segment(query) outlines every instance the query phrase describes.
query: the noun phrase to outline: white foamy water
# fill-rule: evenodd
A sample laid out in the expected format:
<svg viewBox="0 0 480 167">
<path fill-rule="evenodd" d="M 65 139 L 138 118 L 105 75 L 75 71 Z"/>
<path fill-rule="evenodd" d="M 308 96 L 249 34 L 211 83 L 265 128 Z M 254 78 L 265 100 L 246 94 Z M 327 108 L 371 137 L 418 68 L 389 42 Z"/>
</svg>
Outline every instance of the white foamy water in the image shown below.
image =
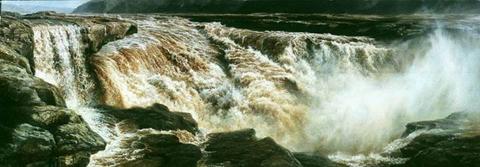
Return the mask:
<svg viewBox="0 0 480 167">
<path fill-rule="evenodd" d="M 80 27 L 71 25 L 59 26 L 54 26 L 41 25 L 33 27 L 35 48 L 34 51 L 35 75 L 60 88 L 63 93 L 65 94 L 67 106 L 72 108 L 89 105 L 89 103 L 93 101 L 93 95 L 95 87 L 94 82 L 86 67 L 87 60 L 84 54 L 85 48 L 83 41 Z"/>
<path fill-rule="evenodd" d="M 347 70 L 362 76 L 377 71 L 385 65 L 390 56 L 389 49 L 376 47 L 369 38 L 353 38 L 327 35 L 273 32 L 256 32 L 226 28 L 218 24 L 205 24 L 203 29 L 198 29 L 196 24 L 180 19 L 169 19 L 160 21 L 149 21 L 139 22 L 142 32 L 128 38 L 110 43 L 94 56 L 93 61 L 97 75 L 102 83 L 104 91 L 104 103 L 119 107 L 146 106 L 156 103 L 163 103 L 173 110 L 192 113 L 204 129 L 209 132 L 231 130 L 253 127 L 263 136 L 273 136 L 279 141 L 292 147 L 301 146 L 306 135 L 304 130 L 310 103 L 308 99 L 314 98 L 316 92 L 312 91 L 315 86 L 316 73 L 328 73 L 332 70 Z M 270 38 L 280 43 L 278 47 L 261 49 L 262 38 Z M 310 63 L 324 64 L 333 68 L 318 69 Z M 279 52 L 275 55 L 268 55 L 264 53 L 273 50 Z M 309 41 L 313 42 L 313 48 L 308 48 Z"/>
<path fill-rule="evenodd" d="M 83 55 L 80 28 L 75 26 L 34 26 L 36 75 L 57 86 L 64 92 L 69 107 L 76 108 L 89 125 L 109 143 L 106 150 L 92 156 L 92 165 L 110 165 L 142 157 L 139 153 L 124 145 L 142 133 L 160 133 L 150 131 L 118 132 L 118 125 L 112 125 L 93 109 L 83 108 L 93 102 L 121 108 L 144 107 L 157 103 L 164 104 L 172 110 L 191 113 L 204 133 L 255 128 L 260 137 L 271 136 L 279 143 L 294 151 L 315 151 L 331 154 L 330 159 L 354 166 L 366 166 L 373 163 L 402 163 L 405 159 L 393 159 L 379 154 L 397 149 L 409 142 L 413 137 L 397 140 L 408 122 L 441 118 L 453 112 L 467 110 L 477 110 L 480 106 L 476 101 L 480 96 L 479 78 L 480 50 L 477 46 L 480 40 L 466 32 L 447 32 L 439 30 L 425 37 L 398 42 L 393 45 L 382 45 L 369 38 L 361 37 L 348 37 L 325 34 L 270 32 L 259 32 L 225 27 L 217 23 L 194 23 L 179 17 L 138 21 L 140 33 L 106 44 L 89 62 Z M 104 93 L 98 102 L 91 94 L 95 92 L 93 81 L 84 64 L 90 62 L 100 83 L 96 86 Z"/>
<path fill-rule="evenodd" d="M 95 84 L 91 75 L 86 67 L 87 59 L 84 53 L 85 47 L 83 41 L 80 27 L 72 25 L 39 25 L 34 27 L 33 26 L 35 47 L 34 50 L 35 76 L 43 79 L 47 82 L 56 86 L 63 92 L 67 107 L 74 110 L 78 114 L 86 121 L 93 131 L 97 133 L 107 141 L 111 140 L 114 135 L 109 128 L 106 120 L 94 109 L 90 105 L 94 102 Z"/>
<path fill-rule="evenodd" d="M 163 103 L 175 110 L 190 112 L 195 115 L 202 127 L 211 131 L 231 130 L 240 128 L 255 127 L 261 136 L 272 136 L 281 143 L 297 150 L 334 152 L 339 151 L 358 153 L 379 150 L 401 134 L 406 123 L 421 120 L 441 118 L 455 111 L 474 109 L 473 100 L 479 95 L 473 91 L 478 89 L 475 84 L 478 78 L 474 65 L 478 60 L 475 48 L 446 32 L 438 31 L 425 38 L 417 39 L 395 46 L 380 46 L 371 39 L 302 33 L 258 32 L 224 27 L 218 24 L 208 24 L 200 25 L 179 19 L 167 19 L 160 22 L 151 21 L 139 22 L 144 31 L 137 36 L 118 41 L 108 45 L 95 58 L 97 73 L 114 74 L 102 79 L 105 83 L 112 84 L 107 88 L 128 95 L 106 94 L 109 104 L 121 106 L 145 106 L 155 102 Z M 132 47 L 131 41 L 148 41 Z M 210 48 L 213 44 L 217 49 Z"/>
<path fill-rule="evenodd" d="M 329 96 L 328 99 L 320 98 L 318 107 L 314 108 L 312 114 L 313 122 L 309 131 L 316 132 L 313 137 L 318 138 L 325 136 L 333 136 L 333 138 L 327 138 L 327 143 L 330 139 L 334 144 L 348 150 L 357 147 L 361 150 L 367 147 L 391 140 L 387 138 L 395 137 L 403 131 L 403 126 L 409 122 L 442 118 L 453 112 L 462 111 L 476 111 L 479 106 L 474 102 L 479 96 L 478 92 L 480 88 L 476 84 L 479 80 L 479 71 L 475 68 L 480 64 L 479 49 L 474 46 L 478 39 L 457 37 L 438 30 L 429 36 L 426 40 L 426 45 L 421 45 L 426 52 L 417 52 L 412 65 L 403 72 L 380 80 L 353 76 L 348 76 L 346 81 L 340 74 L 333 77 L 341 80 L 334 83 L 345 83 L 333 96 Z M 328 126 L 340 122 L 343 124 L 336 126 Z M 371 145 L 367 144 L 358 145 L 354 143 L 371 143 Z M 343 140 L 338 140 L 338 136 L 343 136 Z M 403 49 L 397 54 L 402 55 Z M 348 136 L 356 136 L 351 138 Z"/>
</svg>

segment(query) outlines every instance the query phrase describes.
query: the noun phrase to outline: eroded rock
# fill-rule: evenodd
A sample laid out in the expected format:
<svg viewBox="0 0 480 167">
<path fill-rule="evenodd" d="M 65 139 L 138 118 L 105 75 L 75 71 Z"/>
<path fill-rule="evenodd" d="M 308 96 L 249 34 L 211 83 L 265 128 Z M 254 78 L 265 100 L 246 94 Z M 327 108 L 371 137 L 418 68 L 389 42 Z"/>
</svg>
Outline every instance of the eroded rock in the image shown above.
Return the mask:
<svg viewBox="0 0 480 167">
<path fill-rule="evenodd" d="M 418 130 L 427 130 L 426 132 L 418 136 L 406 146 L 400 149 L 401 157 L 409 158 L 405 164 L 399 166 L 414 166 L 437 167 L 480 166 L 480 131 L 478 131 L 478 124 L 480 120 L 480 114 L 471 112 L 461 112 L 459 113 L 455 113 L 444 119 L 411 123 L 407 125 L 407 129 L 404 135 L 407 135 Z M 436 130 L 434 131 L 427 131 L 429 130 Z"/>
<path fill-rule="evenodd" d="M 130 123 L 135 125 L 137 129 L 141 129 L 150 128 L 157 130 L 185 130 L 193 134 L 198 133 L 198 126 L 196 122 L 191 115 L 187 113 L 175 112 L 171 112 L 166 106 L 159 104 L 155 104 L 149 107 L 143 108 L 137 107 L 129 109 L 117 109 L 110 107 L 105 106 L 100 108 L 105 111 L 106 117 L 112 117 L 117 123 L 123 121 L 129 121 Z"/>
<path fill-rule="evenodd" d="M 18 107 L 4 108 L 0 109 L 1 119 L 0 128 L 3 133 L 0 145 L 4 146 L 0 151 L 5 160 L 3 164 L 14 166 L 19 163 L 26 165 L 30 163 L 38 163 L 50 165 L 56 164 L 62 166 L 85 166 L 89 161 L 89 156 L 94 153 L 104 149 L 105 145 L 103 139 L 93 132 L 81 118 L 74 111 L 60 107 L 50 106 L 37 106 L 33 107 Z"/>
<path fill-rule="evenodd" d="M 0 60 L 0 105 L 4 106 L 27 106 L 46 105 L 65 106 L 65 103 L 63 99 L 61 94 L 56 87 L 40 79 L 29 74 L 27 69 L 16 66 L 15 64 Z"/>
<path fill-rule="evenodd" d="M 271 138 L 257 139 L 255 135 L 255 132 L 252 128 L 238 131 L 222 133 L 216 133 L 208 135 L 209 140 L 204 144 L 205 146 L 206 157 L 202 161 L 203 164 L 213 166 L 218 165 L 218 166 L 241 167 L 254 167 L 258 166 L 267 167 L 300 167 L 302 166 L 298 160 L 294 156 L 291 152 L 279 145 Z"/>
<path fill-rule="evenodd" d="M 334 162 L 327 158 L 327 157 L 316 154 L 310 153 L 294 153 L 295 158 L 301 163 L 303 167 L 346 167 L 346 165 L 339 164 Z"/>
<path fill-rule="evenodd" d="M 132 142 L 131 146 L 138 149 L 143 149 L 144 153 L 144 157 L 140 159 L 130 162 L 126 163 L 125 166 L 155 166 L 176 167 L 180 166 L 185 167 L 193 167 L 197 166 L 197 162 L 201 157 L 201 153 L 200 148 L 194 145 L 190 144 L 186 144 L 180 143 L 178 138 L 174 135 L 164 134 L 149 134 L 144 136 L 140 136 L 136 141 Z"/>
<path fill-rule="evenodd" d="M 36 162 L 49 161 L 53 153 L 54 153 L 55 143 L 53 136 L 51 133 L 44 129 L 27 124 L 21 124 L 14 128 L 12 134 L 11 143 L 2 146 L 0 150 L 0 164 L 6 164 L 12 166 L 24 166 Z"/>
</svg>

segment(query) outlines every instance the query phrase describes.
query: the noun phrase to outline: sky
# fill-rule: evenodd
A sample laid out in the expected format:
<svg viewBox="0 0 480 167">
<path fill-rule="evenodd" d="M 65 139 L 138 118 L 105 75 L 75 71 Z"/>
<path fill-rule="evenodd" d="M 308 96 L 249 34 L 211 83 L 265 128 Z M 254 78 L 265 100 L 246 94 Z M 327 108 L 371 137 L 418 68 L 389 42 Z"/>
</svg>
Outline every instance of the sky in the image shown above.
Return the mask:
<svg viewBox="0 0 480 167">
<path fill-rule="evenodd" d="M 52 11 L 63 12 L 67 13 L 72 12 L 75 8 L 89 0 L 3 0 L 3 10 L 8 11 L 13 11 L 21 13 L 32 13 L 40 11 L 47 11 L 45 10 Z"/>
</svg>

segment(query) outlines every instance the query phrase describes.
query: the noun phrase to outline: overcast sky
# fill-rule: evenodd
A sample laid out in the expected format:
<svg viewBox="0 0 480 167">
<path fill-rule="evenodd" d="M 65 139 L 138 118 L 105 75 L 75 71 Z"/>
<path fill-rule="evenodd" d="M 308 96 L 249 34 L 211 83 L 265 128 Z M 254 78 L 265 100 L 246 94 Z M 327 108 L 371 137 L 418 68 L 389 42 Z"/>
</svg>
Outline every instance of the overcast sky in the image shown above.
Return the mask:
<svg viewBox="0 0 480 167">
<path fill-rule="evenodd" d="M 74 8 L 89 0 L 3 0 L 4 8 L 4 10 L 20 12 L 21 13 L 31 13 L 35 12 L 49 10 L 47 11 L 68 12 L 66 13 L 73 11 Z"/>
</svg>

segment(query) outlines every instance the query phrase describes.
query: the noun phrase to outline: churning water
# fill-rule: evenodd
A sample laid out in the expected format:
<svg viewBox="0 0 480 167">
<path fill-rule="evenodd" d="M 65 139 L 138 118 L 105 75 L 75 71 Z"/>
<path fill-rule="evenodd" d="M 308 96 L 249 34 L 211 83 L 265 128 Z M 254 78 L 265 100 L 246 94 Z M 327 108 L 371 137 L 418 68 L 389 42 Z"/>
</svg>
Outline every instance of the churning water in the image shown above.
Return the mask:
<svg viewBox="0 0 480 167">
<path fill-rule="evenodd" d="M 95 156 L 99 159 L 129 152 L 114 147 L 119 141 L 127 139 L 131 134 L 125 134 L 119 140 L 118 133 L 104 125 L 100 114 L 90 107 L 94 104 L 104 104 L 122 108 L 138 106 L 144 107 L 160 102 L 175 111 L 190 112 L 195 118 L 204 133 L 254 127 L 261 136 L 271 136 L 283 145 L 295 151 L 313 151 L 331 154 L 332 159 L 342 162 L 352 158 L 361 161 L 386 158 L 377 154 L 406 140 L 390 143 L 400 136 L 408 122 L 440 118 L 457 111 L 476 111 L 480 106 L 476 101 L 480 96 L 480 69 L 480 49 L 477 45 L 480 41 L 478 33 L 468 29 L 446 30 L 440 28 L 430 34 L 405 41 L 397 41 L 390 44 L 380 44 L 373 39 L 364 37 L 349 37 L 324 34 L 273 32 L 262 32 L 231 28 L 215 23 L 195 23 L 181 18 L 166 18 L 162 19 L 138 20 L 140 33 L 109 43 L 97 53 L 87 58 L 82 40 L 81 28 L 74 26 L 34 26 L 35 40 L 35 64 L 37 76 L 59 87 L 64 93 L 69 107 L 77 110 L 96 132 L 109 141 L 108 151 Z M 95 97 L 96 91 L 102 91 L 100 97 Z"/>
</svg>

